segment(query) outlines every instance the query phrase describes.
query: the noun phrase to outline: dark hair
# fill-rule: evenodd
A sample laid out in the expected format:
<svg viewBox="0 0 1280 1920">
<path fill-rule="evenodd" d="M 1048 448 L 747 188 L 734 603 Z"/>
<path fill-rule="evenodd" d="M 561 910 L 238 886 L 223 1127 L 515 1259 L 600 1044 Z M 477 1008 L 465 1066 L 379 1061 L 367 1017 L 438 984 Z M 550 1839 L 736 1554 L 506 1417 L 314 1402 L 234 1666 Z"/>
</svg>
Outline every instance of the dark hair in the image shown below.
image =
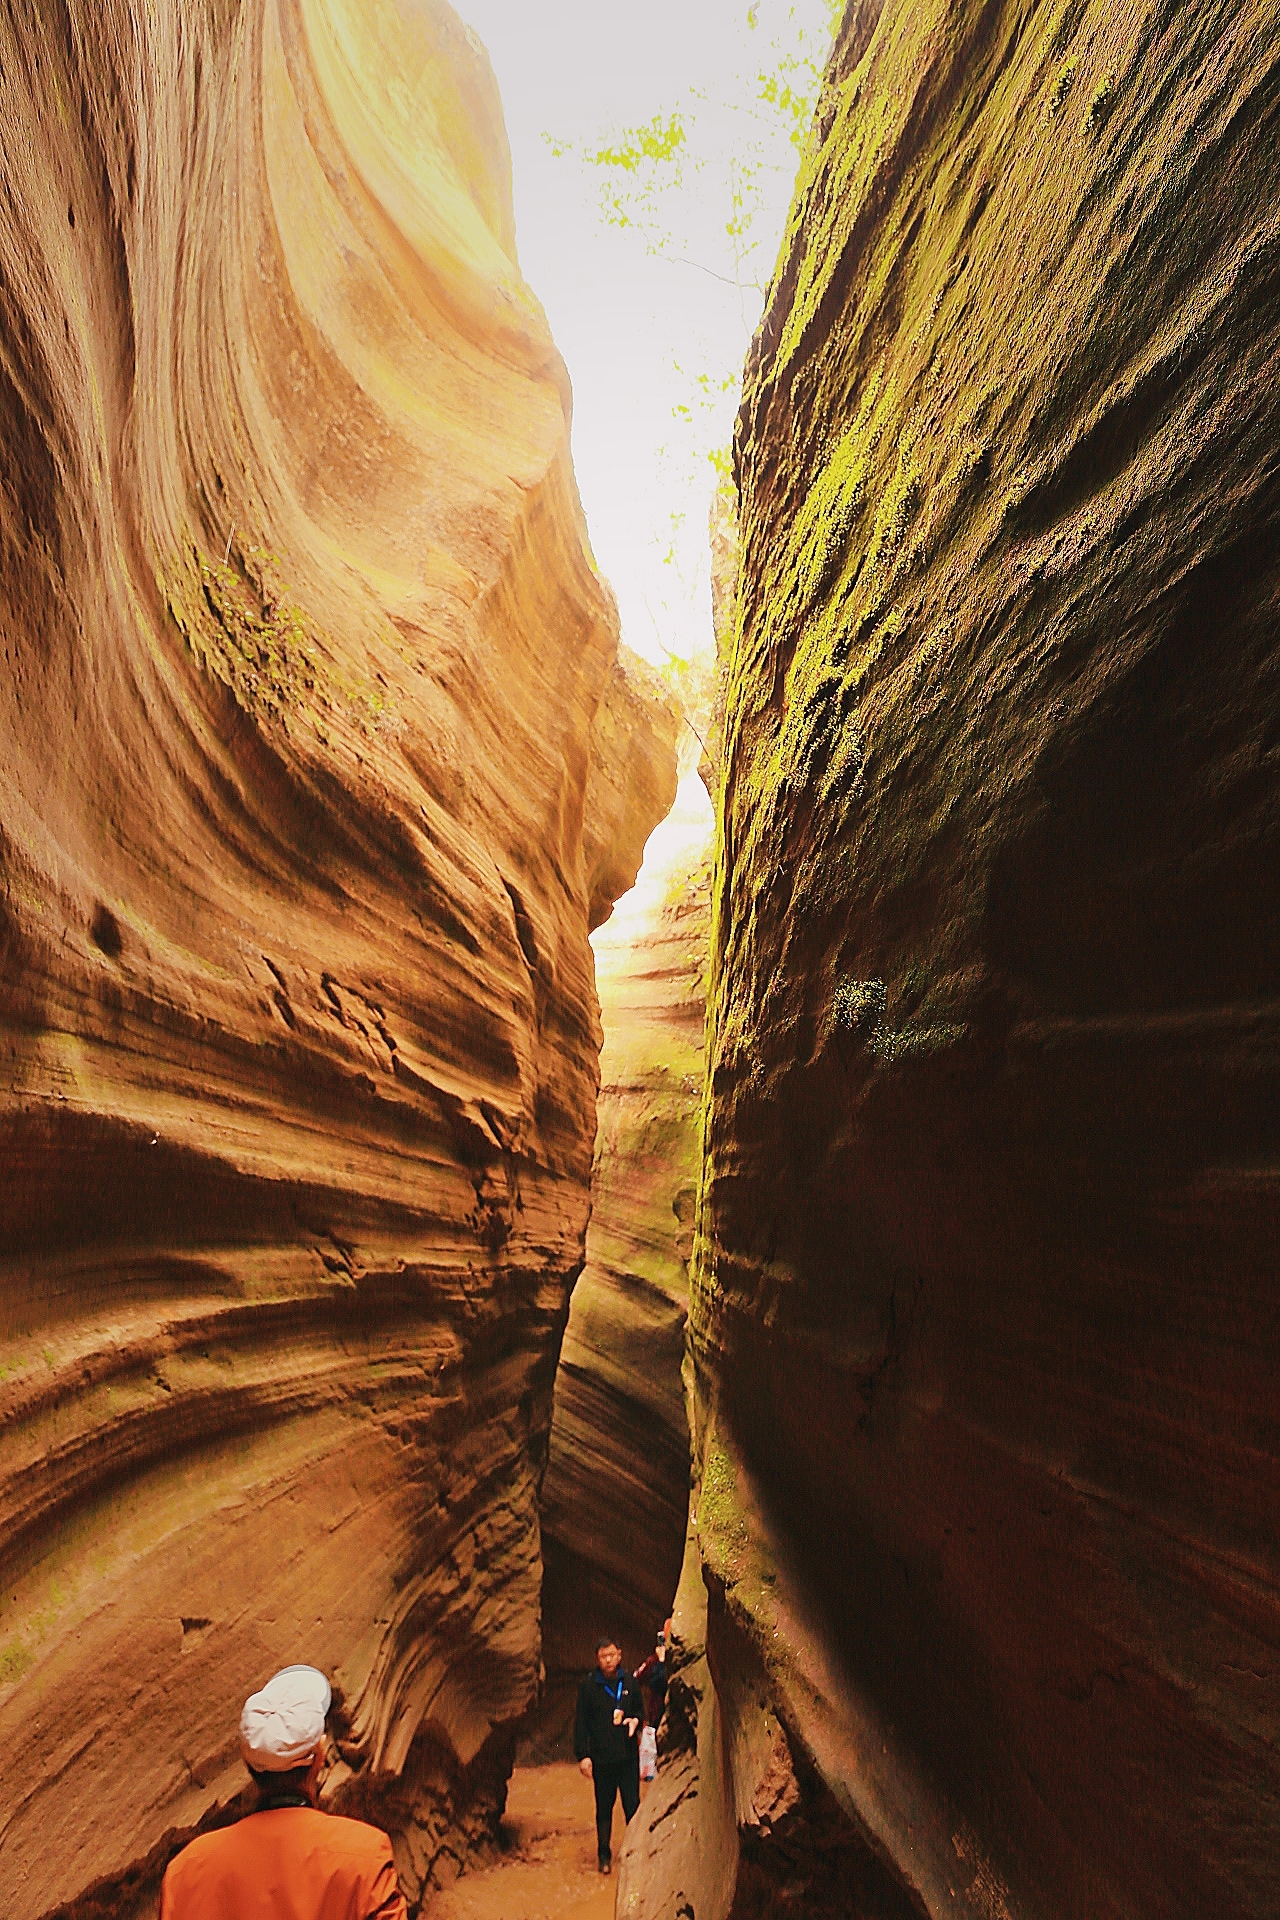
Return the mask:
<svg viewBox="0 0 1280 1920">
<path fill-rule="evenodd" d="M 302 1766 L 280 1771 L 248 1769 L 255 1784 L 263 1794 L 270 1795 L 285 1793 L 300 1794 L 305 1792 L 310 1770 L 310 1762 Z"/>
<path fill-rule="evenodd" d="M 595 1647 L 597 1655 L 602 1649 L 609 1647 L 617 1646 L 619 1644 L 612 1635 L 604 1633 L 598 1636 Z"/>
</svg>

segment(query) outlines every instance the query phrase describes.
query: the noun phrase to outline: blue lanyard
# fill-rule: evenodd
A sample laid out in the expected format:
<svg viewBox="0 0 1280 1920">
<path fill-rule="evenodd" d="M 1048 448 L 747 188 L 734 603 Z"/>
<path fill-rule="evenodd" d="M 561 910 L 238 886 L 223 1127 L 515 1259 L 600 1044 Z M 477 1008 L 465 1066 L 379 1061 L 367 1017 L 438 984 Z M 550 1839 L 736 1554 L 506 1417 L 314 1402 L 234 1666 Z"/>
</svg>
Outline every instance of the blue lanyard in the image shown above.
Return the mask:
<svg viewBox="0 0 1280 1920">
<path fill-rule="evenodd" d="M 605 1691 L 619 1703 L 623 1693 L 623 1677 L 619 1675 L 615 1689 L 601 1673 L 600 1679 Z"/>
</svg>

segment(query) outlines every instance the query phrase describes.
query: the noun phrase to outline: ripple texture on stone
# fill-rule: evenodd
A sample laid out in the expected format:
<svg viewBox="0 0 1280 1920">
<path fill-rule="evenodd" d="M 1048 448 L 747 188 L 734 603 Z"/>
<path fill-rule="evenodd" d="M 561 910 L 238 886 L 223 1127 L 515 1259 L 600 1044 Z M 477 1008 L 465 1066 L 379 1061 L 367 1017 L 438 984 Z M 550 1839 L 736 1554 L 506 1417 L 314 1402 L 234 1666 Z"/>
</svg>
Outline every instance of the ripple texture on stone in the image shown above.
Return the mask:
<svg viewBox="0 0 1280 1920">
<path fill-rule="evenodd" d="M 441 0 L 57 1 L 0 18 L 0 1045 L 0 1907 L 8 1918 L 147 1909 L 167 1849 L 235 1800 L 239 1702 L 280 1663 L 308 1659 L 335 1676 L 342 1739 L 330 1797 L 387 1823 L 411 1898 L 494 1829 L 516 1721 L 536 1690 L 541 1559 L 537 1508 L 556 1354 L 587 1225 L 599 1038 L 588 933 L 629 879 L 675 788 L 674 719 L 620 652 L 615 606 L 590 557 L 569 456 L 567 375 L 516 261 L 506 137 L 488 59 Z"/>
</svg>

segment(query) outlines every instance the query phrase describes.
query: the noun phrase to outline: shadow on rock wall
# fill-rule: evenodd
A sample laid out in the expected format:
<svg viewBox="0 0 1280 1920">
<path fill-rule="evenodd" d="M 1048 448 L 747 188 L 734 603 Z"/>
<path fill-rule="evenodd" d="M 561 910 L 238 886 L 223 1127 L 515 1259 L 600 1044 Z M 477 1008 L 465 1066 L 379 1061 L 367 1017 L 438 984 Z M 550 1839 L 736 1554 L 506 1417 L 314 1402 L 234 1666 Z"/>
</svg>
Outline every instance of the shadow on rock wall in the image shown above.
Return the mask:
<svg viewBox="0 0 1280 1920">
<path fill-rule="evenodd" d="M 727 699 L 705 1182 L 693 1292 L 698 1549 L 712 1600 L 706 1648 L 718 1715 L 709 1786 L 671 1806 L 666 1842 L 685 1827 L 689 1884 L 625 1881 L 627 1916 L 816 1910 L 823 1850 L 765 1833 L 766 1722 L 781 1728 L 801 1798 L 815 1779 L 900 1893 L 850 1894 L 837 1910 L 1049 1920 L 1257 1920 L 1273 1911 L 1280 1863 L 1277 1307 L 1277 888 L 1280 752 L 1277 195 L 1280 40 L 1265 6 L 886 4 L 847 10 L 738 421 L 743 576 Z M 762 1849 L 776 1882 L 760 1907 Z"/>
</svg>

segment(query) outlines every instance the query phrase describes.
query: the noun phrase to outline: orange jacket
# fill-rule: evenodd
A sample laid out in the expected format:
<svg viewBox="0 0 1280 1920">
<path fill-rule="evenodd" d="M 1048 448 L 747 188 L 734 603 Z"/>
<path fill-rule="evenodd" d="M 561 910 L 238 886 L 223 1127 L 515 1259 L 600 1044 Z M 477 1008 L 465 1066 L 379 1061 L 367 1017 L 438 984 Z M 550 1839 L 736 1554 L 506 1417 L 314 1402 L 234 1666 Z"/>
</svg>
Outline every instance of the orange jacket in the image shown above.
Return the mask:
<svg viewBox="0 0 1280 1920">
<path fill-rule="evenodd" d="M 195 1838 L 170 1864 L 161 1889 L 160 1920 L 406 1920 L 406 1907 L 398 1885 L 389 1841 L 384 1833 L 362 1822 L 322 1813 L 310 1807 L 282 1807 L 249 1815 L 232 1826 Z"/>
</svg>

